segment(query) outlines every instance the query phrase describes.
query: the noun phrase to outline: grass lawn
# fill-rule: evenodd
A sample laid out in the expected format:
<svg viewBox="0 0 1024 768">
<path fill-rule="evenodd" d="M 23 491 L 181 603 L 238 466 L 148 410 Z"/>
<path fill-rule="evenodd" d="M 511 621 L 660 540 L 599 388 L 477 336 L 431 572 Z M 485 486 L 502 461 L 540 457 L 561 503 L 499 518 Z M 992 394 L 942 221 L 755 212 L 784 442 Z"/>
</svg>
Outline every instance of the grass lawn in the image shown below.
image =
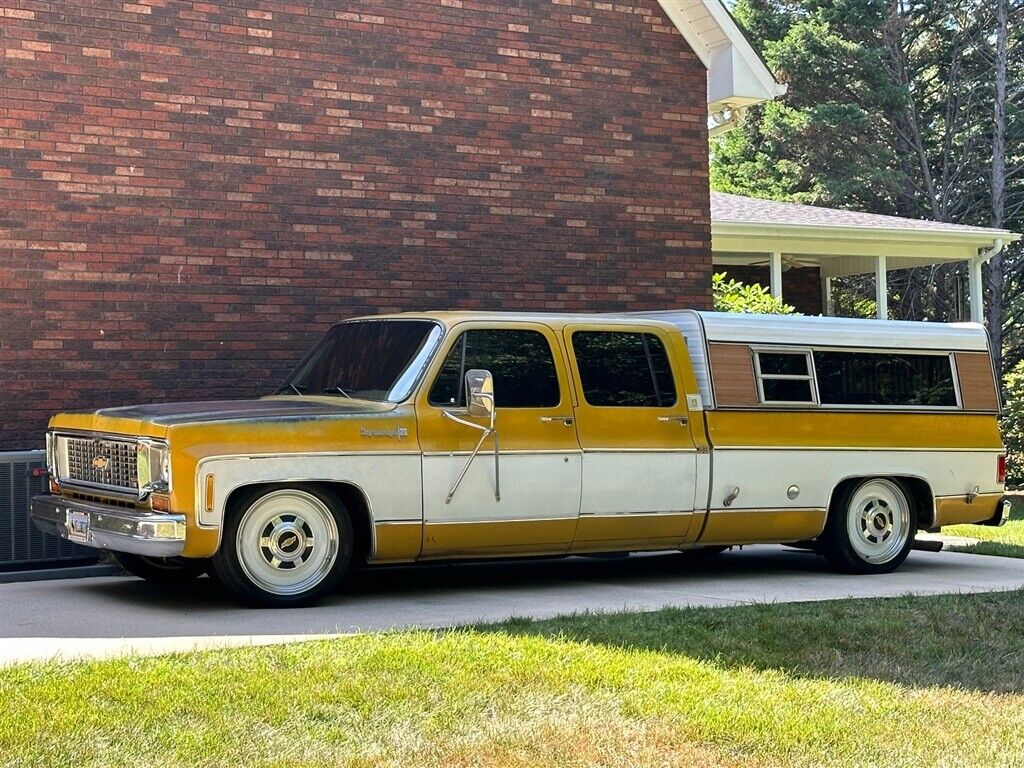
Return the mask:
<svg viewBox="0 0 1024 768">
<path fill-rule="evenodd" d="M 538 622 L 524 621 L 445 632 L 400 632 L 276 647 L 85 663 L 23 665 L 0 670 L 0 765 L 19 766 L 443 766 L 865 766 L 1024 766 L 1024 592 L 1011 593 L 576 616 Z"/>
<path fill-rule="evenodd" d="M 947 547 L 951 550 L 979 554 L 1024 558 L 1024 496 L 1012 496 L 1013 505 L 1010 518 L 1004 526 L 998 527 L 971 525 L 948 526 L 942 529 L 943 534 L 981 539 L 979 543 L 973 545 Z"/>
</svg>

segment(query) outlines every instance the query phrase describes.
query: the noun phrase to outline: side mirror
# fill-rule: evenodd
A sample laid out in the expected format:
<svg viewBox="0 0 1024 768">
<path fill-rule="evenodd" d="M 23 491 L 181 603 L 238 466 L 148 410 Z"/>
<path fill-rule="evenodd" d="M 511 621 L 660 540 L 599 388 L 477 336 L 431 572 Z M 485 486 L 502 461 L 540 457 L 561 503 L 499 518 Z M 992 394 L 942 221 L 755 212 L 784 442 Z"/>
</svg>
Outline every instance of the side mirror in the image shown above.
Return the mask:
<svg viewBox="0 0 1024 768">
<path fill-rule="evenodd" d="M 445 499 L 445 504 L 450 504 L 455 494 L 486 439 L 492 436 L 494 443 L 494 466 L 495 500 L 500 502 L 499 443 L 495 423 L 496 414 L 495 407 L 493 378 L 489 370 L 473 369 L 465 373 L 465 384 L 468 395 L 468 413 L 469 417 L 488 418 L 490 422 L 485 426 L 462 418 L 451 411 L 442 410 L 442 416 L 456 423 L 482 432 L 480 438 Z"/>
<path fill-rule="evenodd" d="M 471 417 L 493 418 L 495 407 L 493 377 L 489 371 L 480 369 L 471 369 L 465 373 L 466 390 L 468 394 L 468 412 Z"/>
</svg>

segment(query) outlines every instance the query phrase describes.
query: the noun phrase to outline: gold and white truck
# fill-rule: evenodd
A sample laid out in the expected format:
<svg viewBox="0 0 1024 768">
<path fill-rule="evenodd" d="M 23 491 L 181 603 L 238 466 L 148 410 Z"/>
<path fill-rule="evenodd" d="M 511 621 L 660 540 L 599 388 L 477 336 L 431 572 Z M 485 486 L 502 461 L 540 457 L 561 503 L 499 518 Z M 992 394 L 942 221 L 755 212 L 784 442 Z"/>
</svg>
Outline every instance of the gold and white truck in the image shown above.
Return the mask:
<svg viewBox="0 0 1024 768">
<path fill-rule="evenodd" d="M 636 314 L 417 313 L 352 319 L 334 326 L 272 396 L 254 400 L 129 406 L 53 416 L 46 434 L 51 493 L 32 500 L 32 517 L 44 531 L 114 553 L 128 570 L 149 579 L 174 580 L 211 572 L 242 602 L 270 606 L 308 605 L 334 589 L 351 566 L 449 559 L 689 549 L 712 551 L 743 543 L 774 542 L 813 547 L 842 572 L 892 572 L 908 556 L 917 530 L 967 522 L 997 525 L 1005 521 L 1004 452 L 998 429 L 999 398 L 985 331 L 980 325 L 723 314 L 683 310 Z"/>
</svg>

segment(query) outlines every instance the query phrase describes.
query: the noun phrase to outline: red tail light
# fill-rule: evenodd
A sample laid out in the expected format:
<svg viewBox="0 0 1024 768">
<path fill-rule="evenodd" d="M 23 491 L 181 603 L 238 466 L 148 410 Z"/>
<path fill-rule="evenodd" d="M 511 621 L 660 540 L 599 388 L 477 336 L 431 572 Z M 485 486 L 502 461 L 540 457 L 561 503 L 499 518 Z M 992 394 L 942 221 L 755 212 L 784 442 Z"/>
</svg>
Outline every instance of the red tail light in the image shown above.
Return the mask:
<svg viewBox="0 0 1024 768">
<path fill-rule="evenodd" d="M 998 484 L 1004 484 L 1006 477 L 1006 455 L 1004 454 L 997 457 L 997 468 L 996 475 Z"/>
</svg>

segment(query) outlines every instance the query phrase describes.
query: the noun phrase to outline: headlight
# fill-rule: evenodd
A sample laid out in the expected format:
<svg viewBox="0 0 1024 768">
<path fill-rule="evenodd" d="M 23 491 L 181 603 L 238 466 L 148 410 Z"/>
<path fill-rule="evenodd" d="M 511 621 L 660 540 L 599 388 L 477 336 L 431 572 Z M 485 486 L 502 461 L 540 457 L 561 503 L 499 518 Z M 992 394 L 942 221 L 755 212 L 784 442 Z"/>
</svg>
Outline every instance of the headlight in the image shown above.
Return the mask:
<svg viewBox="0 0 1024 768">
<path fill-rule="evenodd" d="M 170 454 L 168 445 L 164 442 L 146 439 L 141 439 L 138 444 L 137 459 L 137 471 L 140 493 L 146 493 L 155 492 L 166 493 L 170 490 L 171 484 Z"/>
</svg>

